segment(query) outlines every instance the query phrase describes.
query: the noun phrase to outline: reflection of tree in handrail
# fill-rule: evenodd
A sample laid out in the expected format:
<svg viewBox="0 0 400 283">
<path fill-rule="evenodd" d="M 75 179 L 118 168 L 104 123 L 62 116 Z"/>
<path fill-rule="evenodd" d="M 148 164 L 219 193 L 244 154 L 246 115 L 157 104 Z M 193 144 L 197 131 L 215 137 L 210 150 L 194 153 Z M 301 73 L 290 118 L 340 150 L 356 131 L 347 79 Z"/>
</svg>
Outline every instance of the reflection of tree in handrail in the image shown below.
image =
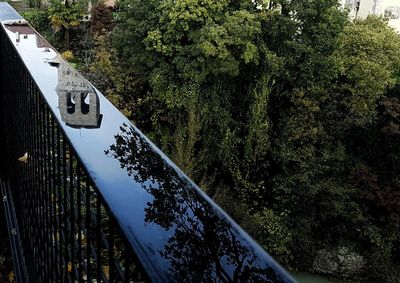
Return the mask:
<svg viewBox="0 0 400 283">
<path fill-rule="evenodd" d="M 115 136 L 116 142 L 105 152 L 110 156 L 116 158 L 134 180 L 142 184 L 142 188 L 153 196 L 153 200 L 145 210 L 145 220 L 148 224 L 155 223 L 164 230 L 174 231 L 163 248 L 158 251 L 161 257 L 168 260 L 170 264 L 169 270 L 172 278 L 177 281 L 188 282 L 284 282 L 276 272 L 270 267 L 266 261 L 259 258 L 252 248 L 225 219 L 207 202 L 200 195 L 188 181 L 182 177 L 170 166 L 154 150 L 134 129 L 124 125 L 121 129 L 121 133 Z"/>
</svg>

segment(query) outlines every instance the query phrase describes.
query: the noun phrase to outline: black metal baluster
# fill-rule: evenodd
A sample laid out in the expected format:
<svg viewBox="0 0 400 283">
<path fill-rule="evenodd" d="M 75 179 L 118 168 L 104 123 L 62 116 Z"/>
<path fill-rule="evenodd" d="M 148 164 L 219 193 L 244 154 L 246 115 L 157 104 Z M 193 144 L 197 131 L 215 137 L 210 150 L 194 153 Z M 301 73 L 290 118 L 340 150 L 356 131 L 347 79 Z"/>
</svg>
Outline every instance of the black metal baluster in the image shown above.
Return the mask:
<svg viewBox="0 0 400 283">
<path fill-rule="evenodd" d="M 66 278 L 65 282 L 69 282 L 70 280 L 70 273 L 69 275 L 71 265 L 70 260 L 71 260 L 69 250 L 69 235 L 70 231 L 68 219 L 68 212 L 69 214 L 68 205 L 68 200 L 67 177 L 67 161 L 66 157 L 67 153 L 67 147 L 65 139 L 63 139 L 62 142 L 62 159 L 63 179 L 62 177 L 63 183 L 63 192 L 64 196 L 63 201 L 63 216 L 64 220 L 63 233 L 64 244 L 65 252 L 64 250 L 65 262 L 65 267 L 64 265 L 65 271 L 65 278 Z"/>
<path fill-rule="evenodd" d="M 73 281 L 75 281 L 76 276 L 75 271 L 76 273 L 75 260 L 75 218 L 76 220 L 75 214 L 75 210 L 74 203 L 75 205 L 74 196 L 75 192 L 74 191 L 74 156 L 71 147 L 69 147 L 69 179 L 70 209 L 70 226 L 71 232 L 70 230 L 71 235 L 70 242 L 71 248 L 70 246 L 71 258 L 71 276 Z"/>
<path fill-rule="evenodd" d="M 58 207 L 57 212 L 57 217 L 58 249 L 59 253 L 58 254 L 58 266 L 59 278 L 60 282 L 64 282 L 64 271 L 63 267 L 65 264 L 63 254 L 63 244 L 64 246 L 62 231 L 62 227 L 63 223 L 62 221 L 63 217 L 62 200 L 62 195 L 61 180 L 62 176 L 61 161 L 62 157 L 61 147 L 60 142 L 61 144 L 61 135 L 60 130 L 57 126 L 55 129 L 56 133 L 56 151 L 55 155 L 56 159 L 56 173 L 57 207 Z"/>
<path fill-rule="evenodd" d="M 92 278 L 91 273 L 91 257 L 92 259 L 91 252 L 91 220 L 90 222 L 91 216 L 91 205 L 90 201 L 91 199 L 91 195 L 89 181 L 90 180 L 86 179 L 86 189 L 85 187 L 86 195 L 86 217 L 85 221 L 86 231 L 86 256 L 87 268 L 86 273 L 88 282 L 91 282 Z"/>
<path fill-rule="evenodd" d="M 114 282 L 114 271 L 115 273 L 114 258 L 114 222 L 112 217 L 110 217 L 109 220 L 109 229 L 108 242 L 109 246 L 108 251 L 109 259 L 108 257 L 109 265 L 109 283 Z"/>
<path fill-rule="evenodd" d="M 75 161 L 79 164 L 76 167 L 76 172 L 77 176 L 76 177 L 77 183 L 76 187 L 77 203 L 76 202 L 77 208 L 77 224 L 78 246 L 78 278 L 79 282 L 83 282 L 82 273 L 83 267 L 82 263 L 83 259 L 82 252 L 82 231 L 81 227 L 82 217 L 82 213 L 81 208 L 82 210 L 81 193 L 81 168 L 79 162 L 80 161 Z"/>
<path fill-rule="evenodd" d="M 38 94 L 36 88 L 34 88 L 34 125 L 34 151 L 32 156 L 34 164 L 34 187 L 32 188 L 33 196 L 33 208 L 32 212 L 34 220 L 34 229 L 33 246 L 32 246 L 34 257 L 30 260 L 32 260 L 35 267 L 35 272 L 30 276 L 39 280 L 38 274 L 40 273 L 39 264 L 39 256 L 41 245 L 39 242 L 40 237 L 39 236 L 40 231 L 41 223 L 39 215 L 39 202 L 40 178 L 40 153 L 39 146 L 40 148 L 39 137 L 39 129 L 38 124 L 39 118 L 39 114 L 38 105 L 39 107 L 38 98 Z M 31 276 L 35 273 L 35 277 Z"/>
<path fill-rule="evenodd" d="M 59 278 L 58 266 L 58 262 L 57 260 L 59 251 L 58 250 L 58 240 L 59 242 L 57 230 L 58 225 L 57 210 L 57 200 L 56 177 L 56 166 L 55 157 L 56 153 L 55 148 L 55 129 L 56 125 L 53 116 L 49 115 L 50 119 L 50 154 L 49 159 L 51 162 L 50 171 L 51 169 L 51 195 L 52 213 L 51 217 L 52 221 L 52 227 L 53 241 L 52 245 L 53 253 L 53 262 L 54 266 L 53 271 L 54 280 L 58 280 L 56 279 Z"/>
<path fill-rule="evenodd" d="M 101 205 L 99 197 L 97 195 L 96 202 L 96 257 L 97 255 L 96 262 L 96 268 L 97 268 L 96 272 L 97 278 L 97 282 L 101 282 L 102 278 L 102 268 L 101 261 L 102 263 L 101 256 L 101 209 Z"/>
<path fill-rule="evenodd" d="M 44 281 L 47 276 L 45 262 L 45 258 L 47 254 L 46 249 L 47 251 L 46 234 L 46 224 L 44 202 L 44 196 L 45 186 L 44 182 L 45 178 L 44 163 L 45 163 L 44 158 L 44 115 L 42 106 L 42 102 L 39 98 L 38 105 L 39 119 L 39 142 L 40 148 L 39 146 L 40 170 L 40 175 L 38 197 L 39 201 L 38 206 L 39 204 L 39 217 L 41 224 L 41 229 L 40 229 L 38 242 L 39 242 L 41 247 L 40 250 L 40 257 L 38 258 L 40 266 L 40 276 L 39 280 Z"/>
</svg>

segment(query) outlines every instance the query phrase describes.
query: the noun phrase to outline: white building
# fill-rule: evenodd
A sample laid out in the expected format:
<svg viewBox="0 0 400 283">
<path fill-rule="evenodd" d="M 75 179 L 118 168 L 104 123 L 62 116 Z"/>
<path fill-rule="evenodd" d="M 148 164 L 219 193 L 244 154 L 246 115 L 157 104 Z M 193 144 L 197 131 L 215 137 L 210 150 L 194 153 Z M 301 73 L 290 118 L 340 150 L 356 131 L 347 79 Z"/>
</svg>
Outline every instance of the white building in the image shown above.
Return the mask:
<svg viewBox="0 0 400 283">
<path fill-rule="evenodd" d="M 377 13 L 380 15 L 383 15 L 389 18 L 389 24 L 393 27 L 400 33 L 400 0 L 379 0 L 380 4 L 378 7 Z"/>
<path fill-rule="evenodd" d="M 400 33 L 400 0 L 340 0 L 342 5 L 350 10 L 350 16 L 353 18 L 365 18 L 371 14 L 382 16 L 389 18 L 389 24 L 394 28 Z"/>
</svg>

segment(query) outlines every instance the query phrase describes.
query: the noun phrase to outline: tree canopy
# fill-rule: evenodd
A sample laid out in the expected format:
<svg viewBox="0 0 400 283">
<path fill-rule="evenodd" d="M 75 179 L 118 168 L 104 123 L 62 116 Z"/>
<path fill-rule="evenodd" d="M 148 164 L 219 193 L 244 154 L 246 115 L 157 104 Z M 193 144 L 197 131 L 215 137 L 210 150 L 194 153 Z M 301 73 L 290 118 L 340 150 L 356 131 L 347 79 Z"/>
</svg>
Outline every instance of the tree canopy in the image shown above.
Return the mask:
<svg viewBox="0 0 400 283">
<path fill-rule="evenodd" d="M 400 180 L 398 176 L 400 167 L 400 38 L 384 19 L 371 16 L 365 19 L 349 20 L 347 11 L 341 8 L 337 0 L 146 0 L 121 0 L 112 26 L 114 30 L 104 29 L 103 21 L 108 27 L 112 16 L 100 3 L 92 23 L 95 45 L 91 52 L 94 59 L 86 71 L 98 87 L 189 175 L 210 195 L 216 200 L 275 257 L 286 266 L 309 270 L 319 250 L 345 246 L 362 254 L 368 262 L 372 275 L 388 282 L 398 282 L 400 258 Z M 78 14 L 55 17 L 65 9 L 60 6 L 51 19 L 56 27 L 71 28 Z"/>
</svg>

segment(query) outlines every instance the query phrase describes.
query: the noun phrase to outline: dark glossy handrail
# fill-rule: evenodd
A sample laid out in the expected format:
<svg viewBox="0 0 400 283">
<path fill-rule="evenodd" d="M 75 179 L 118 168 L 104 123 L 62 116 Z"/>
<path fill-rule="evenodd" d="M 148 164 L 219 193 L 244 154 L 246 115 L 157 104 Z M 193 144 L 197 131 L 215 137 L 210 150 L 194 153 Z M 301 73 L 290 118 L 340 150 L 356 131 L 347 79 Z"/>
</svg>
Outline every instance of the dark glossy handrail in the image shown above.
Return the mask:
<svg viewBox="0 0 400 283">
<path fill-rule="evenodd" d="M 294 282 L 291 277 L 222 210 L 96 89 L 64 60 L 52 46 L 35 31 L 7 3 L 0 3 L 0 75 L 1 151 L 7 163 L 0 175 L 10 183 L 16 213 L 29 277 L 33 283 L 45 280 L 90 281 L 92 277 L 102 282 L 120 281 L 189 282 Z"/>
</svg>

